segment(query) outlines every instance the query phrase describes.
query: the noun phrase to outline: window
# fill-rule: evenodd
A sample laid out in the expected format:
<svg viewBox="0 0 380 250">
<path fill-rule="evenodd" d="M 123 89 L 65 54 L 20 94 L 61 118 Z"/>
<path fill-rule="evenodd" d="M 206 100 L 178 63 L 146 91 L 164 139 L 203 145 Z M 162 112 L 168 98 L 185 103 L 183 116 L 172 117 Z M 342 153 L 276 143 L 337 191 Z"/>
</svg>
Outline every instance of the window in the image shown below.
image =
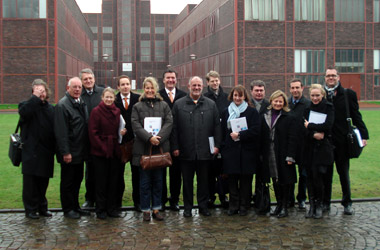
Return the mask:
<svg viewBox="0 0 380 250">
<path fill-rule="evenodd" d="M 161 62 L 165 61 L 165 41 L 163 40 L 156 40 L 155 43 L 155 61 L 157 61 Z"/>
<path fill-rule="evenodd" d="M 380 50 L 374 50 L 374 71 L 376 72 L 380 72 Z"/>
<path fill-rule="evenodd" d="M 94 34 L 98 33 L 98 27 L 90 27 L 92 31 Z"/>
<path fill-rule="evenodd" d="M 300 73 L 296 77 L 301 79 L 305 85 L 309 85 L 315 83 L 323 83 L 323 73 L 325 69 L 325 50 L 295 50 L 294 61 L 294 68 L 295 73 Z"/>
<path fill-rule="evenodd" d="M 94 40 L 93 43 L 93 54 L 94 62 L 98 62 L 98 40 Z"/>
<path fill-rule="evenodd" d="M 108 54 L 109 56 L 110 57 L 106 60 L 108 61 L 112 61 L 113 59 L 112 55 L 113 49 L 113 41 L 111 40 L 103 40 L 103 54 Z"/>
<path fill-rule="evenodd" d="M 245 0 L 245 20 L 250 20 L 269 21 L 273 20 L 284 21 L 285 11 L 285 5 L 284 0 Z"/>
<path fill-rule="evenodd" d="M 6 18 L 46 18 L 46 0 L 3 0 L 3 17 Z"/>
<path fill-rule="evenodd" d="M 150 27 L 140 27 L 140 33 L 143 34 L 150 34 Z"/>
<path fill-rule="evenodd" d="M 374 0 L 374 22 L 380 22 L 380 0 Z"/>
<path fill-rule="evenodd" d="M 295 18 L 296 21 L 325 21 L 325 0 L 294 0 Z"/>
<path fill-rule="evenodd" d="M 364 2 L 366 1 L 360 0 L 335 0 L 335 21 L 357 22 L 364 22 Z"/>
<path fill-rule="evenodd" d="M 151 51 L 150 40 L 142 40 L 140 44 L 140 53 L 141 51 L 140 58 L 141 56 L 141 61 L 146 62 L 151 61 Z"/>
<path fill-rule="evenodd" d="M 103 27 L 103 33 L 112 33 L 112 27 Z"/>
<path fill-rule="evenodd" d="M 375 75 L 374 78 L 374 86 L 380 86 L 380 79 L 379 81 L 380 77 L 379 75 Z"/>
<path fill-rule="evenodd" d="M 165 27 L 155 27 L 155 33 L 158 34 L 165 34 Z"/>
<path fill-rule="evenodd" d="M 354 49 L 337 49 L 335 52 L 335 65 L 339 72 L 364 72 L 364 50 Z"/>
</svg>

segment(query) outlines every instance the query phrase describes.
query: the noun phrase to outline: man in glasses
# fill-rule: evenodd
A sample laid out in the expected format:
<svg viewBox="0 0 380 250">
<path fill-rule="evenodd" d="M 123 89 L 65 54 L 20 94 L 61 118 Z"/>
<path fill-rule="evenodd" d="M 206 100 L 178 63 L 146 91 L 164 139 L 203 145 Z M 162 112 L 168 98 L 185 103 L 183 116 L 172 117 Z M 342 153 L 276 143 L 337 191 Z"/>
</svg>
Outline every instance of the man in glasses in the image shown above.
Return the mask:
<svg viewBox="0 0 380 250">
<path fill-rule="evenodd" d="M 325 79 L 325 88 L 327 96 L 327 100 L 332 103 L 333 103 L 335 111 L 335 117 L 332 134 L 333 143 L 335 147 L 334 152 L 334 160 L 340 180 L 342 192 L 342 199 L 341 203 L 344 207 L 344 214 L 349 215 L 353 214 L 350 186 L 349 167 L 349 156 L 347 150 L 347 137 L 348 131 L 347 116 L 345 98 L 345 90 L 341 84 L 338 71 L 334 67 L 330 67 L 326 70 Z M 363 141 L 363 145 L 366 146 L 369 138 L 368 131 L 360 113 L 356 93 L 350 89 L 346 89 L 346 93 L 348 101 L 349 111 L 353 123 L 360 131 Z M 325 184 L 325 189 L 323 201 L 323 205 L 324 211 L 330 211 L 331 190 L 333 171 L 333 166 L 330 166 L 327 171 L 329 177 Z"/>
</svg>

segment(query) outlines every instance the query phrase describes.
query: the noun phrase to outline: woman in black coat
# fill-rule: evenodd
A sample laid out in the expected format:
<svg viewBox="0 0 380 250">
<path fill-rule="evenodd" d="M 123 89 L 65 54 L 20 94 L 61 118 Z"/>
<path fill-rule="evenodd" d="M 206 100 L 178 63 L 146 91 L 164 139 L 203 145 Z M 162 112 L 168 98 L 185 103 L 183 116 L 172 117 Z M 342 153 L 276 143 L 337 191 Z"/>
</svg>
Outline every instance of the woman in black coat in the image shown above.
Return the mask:
<svg viewBox="0 0 380 250">
<path fill-rule="evenodd" d="M 21 138 L 23 143 L 22 158 L 23 188 L 23 201 L 25 209 L 26 217 L 33 219 L 37 219 L 41 216 L 50 217 L 53 215 L 48 211 L 48 203 L 46 197 L 46 192 L 49 182 L 49 178 L 53 178 L 54 165 L 55 143 L 53 126 L 54 114 L 54 107 L 47 102 L 49 95 L 49 90 L 47 85 L 42 79 L 35 79 L 32 84 L 32 95 L 30 99 L 19 104 L 19 108 L 21 131 Z"/>
<path fill-rule="evenodd" d="M 259 155 L 259 145 L 258 140 L 260 132 L 260 117 L 256 109 L 252 107 L 248 93 L 242 85 L 238 85 L 232 89 L 228 97 L 231 102 L 227 109 L 222 113 L 222 127 L 223 141 L 221 151 L 223 162 L 223 173 L 228 175 L 228 181 L 230 196 L 228 215 L 233 215 L 238 213 L 242 216 L 247 215 L 247 210 L 249 209 L 253 175 L 256 171 L 256 167 Z M 247 127 L 240 129 L 230 125 L 238 118 L 245 118 Z"/>
<path fill-rule="evenodd" d="M 325 99 L 326 94 L 324 88 L 319 84 L 312 84 L 310 88 L 310 98 L 312 102 L 309 108 L 306 109 L 304 114 L 305 120 L 304 125 L 306 129 L 305 147 L 305 163 L 307 174 L 307 185 L 310 207 L 305 217 L 308 218 L 322 218 L 322 204 L 324 189 L 328 176 L 326 176 L 327 168 L 331 168 L 334 160 L 334 151 L 331 140 L 331 131 L 334 120 L 334 108 L 332 104 Z M 316 119 L 319 115 L 320 119 Z"/>
<path fill-rule="evenodd" d="M 262 151 L 264 167 L 268 177 L 272 178 L 277 204 L 276 209 L 270 213 L 274 215 L 280 218 L 288 216 L 287 204 L 290 186 L 296 182 L 296 170 L 294 165 L 297 146 L 295 119 L 288 113 L 289 109 L 286 94 L 277 89 L 270 97 L 270 105 L 267 112 L 263 114 L 261 123 L 262 125 L 261 129 Z"/>
</svg>

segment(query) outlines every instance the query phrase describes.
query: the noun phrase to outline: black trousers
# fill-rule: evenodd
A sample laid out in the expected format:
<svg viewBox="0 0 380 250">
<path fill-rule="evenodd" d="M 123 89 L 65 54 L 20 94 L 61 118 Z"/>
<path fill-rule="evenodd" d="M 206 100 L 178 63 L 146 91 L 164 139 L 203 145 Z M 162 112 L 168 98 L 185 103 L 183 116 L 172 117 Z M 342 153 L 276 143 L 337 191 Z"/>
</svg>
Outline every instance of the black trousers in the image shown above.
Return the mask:
<svg viewBox="0 0 380 250">
<path fill-rule="evenodd" d="M 227 190 L 220 190 L 217 188 L 217 184 L 218 178 L 221 174 L 222 172 L 222 159 L 216 159 L 212 160 L 210 165 L 209 168 L 208 179 L 209 195 L 209 199 L 213 202 L 214 202 L 216 198 L 215 194 L 217 193 L 220 201 L 224 201 Z"/>
<path fill-rule="evenodd" d="M 35 212 L 43 212 L 48 210 L 48 203 L 46 197 L 46 192 L 49 182 L 49 177 L 43 177 L 31 175 L 23 174 L 23 188 L 22 195 L 24 207 L 26 213 Z"/>
<path fill-rule="evenodd" d="M 132 184 L 132 198 L 135 206 L 140 205 L 140 179 L 139 166 L 131 165 Z"/>
<path fill-rule="evenodd" d="M 178 158 L 179 157 L 176 157 L 172 156 L 173 164 L 169 168 L 169 180 L 170 184 L 169 188 L 170 194 L 170 203 L 171 203 L 175 204 L 179 202 L 179 198 L 180 194 L 182 180 L 181 175 L 181 171 L 180 162 Z M 168 191 L 167 184 L 167 168 L 166 168 L 164 169 L 163 170 L 163 178 L 162 199 L 162 205 L 165 205 L 166 203 L 169 199 L 167 195 L 167 189 Z"/>
<path fill-rule="evenodd" d="M 229 174 L 228 176 L 229 192 L 230 193 L 229 198 L 229 210 L 248 210 L 250 206 L 252 185 L 253 175 L 254 174 Z"/>
<path fill-rule="evenodd" d="M 323 201 L 323 196 L 325 187 L 324 185 L 324 181 L 326 178 L 326 173 L 322 173 L 317 166 L 309 166 L 305 169 L 307 169 L 307 186 L 309 198 L 310 203 L 313 203 L 318 205 L 322 203 Z"/>
<path fill-rule="evenodd" d="M 92 156 L 89 156 L 89 158 L 86 162 L 85 169 L 85 184 L 86 190 L 85 197 L 86 201 L 88 201 L 95 202 L 96 198 L 96 181 L 95 172 L 94 161 L 92 158 Z"/>
<path fill-rule="evenodd" d="M 118 207 L 117 199 L 118 195 L 117 189 L 120 171 L 120 167 L 119 160 L 115 158 L 107 158 L 103 157 L 93 156 L 94 162 L 96 182 L 97 183 L 96 190 L 96 213 L 105 211 L 109 213 L 115 211 Z"/>
<path fill-rule="evenodd" d="M 284 208 L 287 208 L 288 206 L 289 196 L 291 185 L 294 185 L 292 184 L 281 184 L 277 181 L 274 179 L 272 179 L 273 183 L 274 191 L 277 203 L 277 206 Z"/>
<path fill-rule="evenodd" d="M 298 182 L 298 193 L 296 197 L 296 198 L 298 202 L 305 201 L 307 197 L 306 195 L 307 181 L 307 172 L 304 165 L 298 164 L 298 173 L 299 177 Z M 295 189 L 295 184 L 290 185 L 289 203 L 294 204 L 295 202 L 295 197 L 294 193 Z"/>
<path fill-rule="evenodd" d="M 82 163 L 76 164 L 71 164 L 61 163 L 61 174 L 60 193 L 61 203 L 63 212 L 68 212 L 71 210 L 76 210 L 80 207 L 78 201 L 80 187 L 83 179 L 84 164 Z"/>
<path fill-rule="evenodd" d="M 208 170 L 210 161 L 196 160 L 190 161 L 182 160 L 180 163 L 182 173 L 183 181 L 183 194 L 184 206 L 185 210 L 191 210 L 193 207 L 193 193 L 194 175 L 197 174 L 197 200 L 199 208 L 203 209 L 207 208 L 207 202 L 209 197 L 208 190 Z"/>
<path fill-rule="evenodd" d="M 119 162 L 119 173 L 117 174 L 118 178 L 117 182 L 116 199 L 116 204 L 118 208 L 122 208 L 123 196 L 125 189 L 125 182 L 124 177 L 125 167 L 125 163 L 123 163 Z"/>
<path fill-rule="evenodd" d="M 342 193 L 342 199 L 341 203 L 343 206 L 352 205 L 351 192 L 350 184 L 349 167 L 349 157 L 347 156 L 346 147 L 343 145 L 337 145 L 334 151 L 334 159 L 336 168 L 339 175 Z M 328 171 L 329 175 L 326 180 L 326 186 L 324 196 L 325 196 L 324 200 L 326 204 L 330 204 L 331 198 L 333 174 L 333 166 L 330 166 Z"/>
</svg>

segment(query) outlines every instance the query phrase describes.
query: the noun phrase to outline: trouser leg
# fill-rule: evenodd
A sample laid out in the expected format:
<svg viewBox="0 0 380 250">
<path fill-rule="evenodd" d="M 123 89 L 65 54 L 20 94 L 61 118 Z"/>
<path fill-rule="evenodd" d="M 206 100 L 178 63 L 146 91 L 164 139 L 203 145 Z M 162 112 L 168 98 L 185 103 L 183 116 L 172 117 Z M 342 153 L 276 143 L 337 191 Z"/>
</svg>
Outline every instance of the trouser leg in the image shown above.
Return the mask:
<svg viewBox="0 0 380 250">
<path fill-rule="evenodd" d="M 140 205 L 140 173 L 139 166 L 136 166 L 131 164 L 132 186 L 132 198 L 135 206 L 138 205 Z"/>
<path fill-rule="evenodd" d="M 238 210 L 239 208 L 239 185 L 238 181 L 239 181 L 238 175 L 234 174 L 230 174 L 228 178 L 229 190 L 230 191 L 229 196 L 229 210 L 234 211 Z"/>
<path fill-rule="evenodd" d="M 184 206 L 185 210 L 191 210 L 193 207 L 193 185 L 195 170 L 195 161 L 185 161 L 185 160 L 180 162 L 182 176 L 183 182 L 183 196 Z"/>
<path fill-rule="evenodd" d="M 171 203 L 176 204 L 179 202 L 179 198 L 181 189 L 182 178 L 181 173 L 180 162 L 178 158 L 179 157 L 172 157 L 173 161 L 173 165 L 170 167 L 169 168 L 170 191 L 170 199 Z"/>
<path fill-rule="evenodd" d="M 207 202 L 209 198 L 208 181 L 208 177 L 210 161 L 204 161 L 198 160 L 196 164 L 197 184 L 197 200 L 199 208 L 203 209 L 207 208 Z"/>
</svg>

